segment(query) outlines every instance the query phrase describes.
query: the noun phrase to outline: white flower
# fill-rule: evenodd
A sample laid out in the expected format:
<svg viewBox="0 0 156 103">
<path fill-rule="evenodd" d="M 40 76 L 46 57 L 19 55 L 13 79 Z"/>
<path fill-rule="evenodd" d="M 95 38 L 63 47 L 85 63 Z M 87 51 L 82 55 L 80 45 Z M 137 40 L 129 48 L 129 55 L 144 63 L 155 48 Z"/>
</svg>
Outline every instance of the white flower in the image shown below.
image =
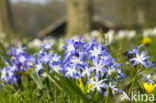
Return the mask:
<svg viewBox="0 0 156 103">
<path fill-rule="evenodd" d="M 37 73 L 41 70 L 43 69 L 43 67 L 41 63 L 39 63 L 38 65 L 37 63 L 35 70 Z"/>
<path fill-rule="evenodd" d="M 43 40 L 43 41 L 46 45 L 48 43 L 52 44 L 56 43 L 56 39 L 55 39 L 51 37 L 48 37 Z"/>
<path fill-rule="evenodd" d="M 107 40 L 108 38 L 108 43 L 111 43 L 114 39 L 115 31 L 113 30 L 109 30 L 108 33 L 105 34 L 106 38 Z"/>
<path fill-rule="evenodd" d="M 154 28 L 153 31 L 153 35 L 156 35 L 156 28 Z"/>
<path fill-rule="evenodd" d="M 99 31 L 97 30 L 95 30 L 91 32 L 92 39 L 93 38 L 97 38 L 99 35 Z"/>
<path fill-rule="evenodd" d="M 62 51 L 64 46 L 65 46 L 65 42 L 64 39 L 59 39 L 58 43 L 59 41 L 58 48 L 61 52 Z"/>
<path fill-rule="evenodd" d="M 53 65 L 52 67 L 54 71 L 56 71 L 58 74 L 61 69 L 60 65 Z"/>
<path fill-rule="evenodd" d="M 93 84 L 92 89 L 91 87 L 91 91 L 92 91 L 96 88 L 101 95 L 102 93 L 102 89 L 100 88 L 104 88 L 107 89 L 107 84 L 103 82 L 107 81 L 107 79 L 105 79 L 99 80 L 99 78 L 95 76 L 95 81 L 91 80 L 90 79 L 88 83 Z"/>
<path fill-rule="evenodd" d="M 19 60 L 22 64 L 26 59 L 25 56 L 20 56 L 19 59 Z"/>
<path fill-rule="evenodd" d="M 42 41 L 39 39 L 35 39 L 27 45 L 29 46 L 27 47 L 32 47 L 30 48 L 35 47 L 40 47 L 42 45 Z"/>
<path fill-rule="evenodd" d="M 118 39 L 122 39 L 126 37 L 126 31 L 122 30 L 118 31 L 116 38 Z"/>
<path fill-rule="evenodd" d="M 115 92 L 121 92 L 121 90 L 116 87 L 116 85 L 110 82 L 106 92 L 104 93 L 105 97 L 108 93 L 108 88 L 111 88 L 113 95 L 115 95 Z"/>
<path fill-rule="evenodd" d="M 20 45 L 20 47 L 16 49 L 17 56 L 19 53 L 23 53 L 24 51 L 22 47 Z"/>
<path fill-rule="evenodd" d="M 153 30 L 151 29 L 147 29 L 143 31 L 143 37 L 147 37 L 153 34 Z"/>
<path fill-rule="evenodd" d="M 108 68 L 107 73 L 109 75 L 110 75 L 116 71 L 117 70 L 113 67 L 115 66 L 112 66 Z"/>
<path fill-rule="evenodd" d="M 132 30 L 128 32 L 127 37 L 129 39 L 130 39 L 136 36 L 136 31 Z"/>
</svg>

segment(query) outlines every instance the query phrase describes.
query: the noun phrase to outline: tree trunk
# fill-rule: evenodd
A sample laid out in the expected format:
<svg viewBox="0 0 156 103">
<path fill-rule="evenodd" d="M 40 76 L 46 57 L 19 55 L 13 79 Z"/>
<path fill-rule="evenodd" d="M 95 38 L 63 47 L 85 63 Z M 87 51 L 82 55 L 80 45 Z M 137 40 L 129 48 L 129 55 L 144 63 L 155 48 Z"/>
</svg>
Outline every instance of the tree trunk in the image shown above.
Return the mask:
<svg viewBox="0 0 156 103">
<path fill-rule="evenodd" d="M 67 36 L 70 36 L 83 34 L 89 32 L 91 30 L 92 20 L 92 0 L 67 0 Z"/>
<path fill-rule="evenodd" d="M 14 33 L 14 29 L 13 26 L 14 28 L 13 24 L 11 12 L 9 1 L 10 0 L 0 0 L 0 32 L 4 32 L 8 34 L 10 34 Z"/>
</svg>

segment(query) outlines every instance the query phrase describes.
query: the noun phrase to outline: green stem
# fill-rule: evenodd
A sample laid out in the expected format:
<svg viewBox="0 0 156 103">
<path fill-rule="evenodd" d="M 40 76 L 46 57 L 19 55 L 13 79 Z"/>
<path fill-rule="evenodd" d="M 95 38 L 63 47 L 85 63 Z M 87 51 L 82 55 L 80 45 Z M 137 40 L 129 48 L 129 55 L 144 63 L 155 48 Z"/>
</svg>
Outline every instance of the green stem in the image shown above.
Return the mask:
<svg viewBox="0 0 156 103">
<path fill-rule="evenodd" d="M 54 96 L 55 100 L 55 103 L 57 103 L 57 89 L 55 85 L 54 84 L 55 92 L 55 98 Z"/>
<path fill-rule="evenodd" d="M 109 98 L 110 87 L 109 89 L 108 87 L 108 93 L 107 94 L 105 103 L 110 103 Z"/>
<path fill-rule="evenodd" d="M 136 70 L 136 73 L 133 81 L 130 88 L 128 93 L 128 97 L 129 97 L 132 91 L 132 89 L 137 78 L 138 72 L 138 70 Z"/>
</svg>

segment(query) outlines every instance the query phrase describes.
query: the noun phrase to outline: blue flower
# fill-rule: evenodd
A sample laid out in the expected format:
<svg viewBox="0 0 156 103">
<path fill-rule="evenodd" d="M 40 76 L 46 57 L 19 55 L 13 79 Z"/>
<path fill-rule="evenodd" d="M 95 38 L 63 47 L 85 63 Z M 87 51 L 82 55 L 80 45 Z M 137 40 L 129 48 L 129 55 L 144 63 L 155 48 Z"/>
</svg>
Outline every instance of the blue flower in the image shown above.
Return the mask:
<svg viewBox="0 0 156 103">
<path fill-rule="evenodd" d="M 132 50 L 130 50 L 129 49 L 128 54 L 135 54 L 136 50 L 137 49 L 138 49 L 143 46 L 145 46 L 143 44 L 139 46 Z"/>
<path fill-rule="evenodd" d="M 51 66 L 51 67 L 54 71 L 58 73 L 63 71 L 61 70 L 63 69 L 61 65 L 59 64 L 55 65 Z"/>
<path fill-rule="evenodd" d="M 83 57 L 83 53 L 86 53 L 84 52 L 85 48 L 83 46 L 84 42 L 82 38 L 78 37 L 80 38 L 76 38 L 75 40 L 69 40 L 65 41 L 67 42 L 67 45 L 63 47 L 65 51 L 64 55 L 65 59 L 66 60 L 70 58 L 70 56 L 75 55 L 77 56 L 80 55 L 78 56 Z"/>
<path fill-rule="evenodd" d="M 12 47 L 11 50 L 11 52 L 8 52 L 9 55 L 14 56 L 22 54 L 26 54 L 25 50 L 26 48 L 27 47 L 22 47 L 22 45 L 17 48 Z"/>
<path fill-rule="evenodd" d="M 91 87 L 91 92 L 95 89 L 97 89 L 100 94 L 102 94 L 103 93 L 101 89 L 102 88 L 107 89 L 107 86 L 109 86 L 105 83 L 104 82 L 108 80 L 106 79 L 99 80 L 99 77 L 97 76 L 95 76 L 95 82 L 94 80 L 90 80 L 89 79 L 88 84 L 93 84 L 92 89 Z"/>
<path fill-rule="evenodd" d="M 148 61 L 148 65 L 150 65 L 150 68 L 156 68 L 156 65 L 154 61 Z"/>
<path fill-rule="evenodd" d="M 102 44 L 97 44 L 96 46 L 95 44 L 91 50 L 89 50 L 90 55 L 89 53 L 89 56 L 92 58 L 99 58 L 99 56 L 102 56 L 105 52 Z"/>
<path fill-rule="evenodd" d="M 110 75 L 117 71 L 113 66 L 112 66 L 108 68 L 106 77 L 108 78 Z"/>
<path fill-rule="evenodd" d="M 123 64 L 119 63 L 116 63 L 115 60 L 112 60 L 112 64 L 108 66 L 106 78 L 107 76 L 107 78 L 111 76 L 109 75 L 113 75 L 111 74 L 116 73 L 115 76 L 117 75 L 118 79 L 121 78 L 125 78 L 125 76 L 121 71 L 120 66 Z"/>
<path fill-rule="evenodd" d="M 82 67 L 82 74 L 81 72 L 80 77 L 84 77 L 87 76 L 88 78 L 89 79 L 91 75 L 91 74 L 93 71 L 93 69 L 87 65 L 87 67 L 86 65 L 83 69 Z"/>
<path fill-rule="evenodd" d="M 117 84 L 113 83 L 113 81 L 111 81 L 107 87 L 107 90 L 104 94 L 104 96 L 107 96 L 109 88 L 110 88 L 113 94 L 114 96 L 116 92 L 120 92 L 121 94 L 122 90 L 117 88 Z"/>
<path fill-rule="evenodd" d="M 28 56 L 26 61 L 25 64 L 28 69 L 29 67 L 32 68 L 35 62 L 35 57 L 33 55 L 29 55 L 31 56 Z"/>
<path fill-rule="evenodd" d="M 72 77 L 70 78 L 75 79 L 75 77 L 77 77 L 79 73 L 78 72 L 76 69 L 77 68 L 73 65 L 65 67 L 66 68 L 65 77 Z"/>
<path fill-rule="evenodd" d="M 43 45 L 41 46 L 43 49 L 48 50 L 52 49 L 52 46 L 55 44 L 51 43 L 47 42 L 49 43 L 43 43 Z"/>
<path fill-rule="evenodd" d="M 142 44 L 141 46 L 137 47 L 134 51 L 134 53 L 136 57 L 132 58 L 128 61 L 131 61 L 129 62 L 134 61 L 133 66 L 138 65 L 136 64 L 141 64 L 145 66 L 143 67 L 147 67 L 148 64 L 147 59 L 151 57 L 147 56 L 144 55 L 146 55 L 146 51 L 142 51 L 140 55 L 139 52 L 139 48 L 143 46 Z"/>
<path fill-rule="evenodd" d="M 59 56 L 56 52 L 52 58 L 52 61 L 57 62 L 59 62 L 61 57 L 62 56 Z"/>
<path fill-rule="evenodd" d="M 96 71 L 96 75 L 99 76 L 100 76 L 100 72 L 103 77 L 104 73 L 108 72 L 107 71 L 107 70 L 105 66 L 109 65 L 108 64 L 108 62 L 103 62 L 103 60 L 95 59 L 93 59 L 93 64 L 95 65 L 91 67 L 93 71 L 94 69 Z"/>
<path fill-rule="evenodd" d="M 152 73 L 150 73 L 147 75 L 143 73 L 138 73 L 140 74 L 144 77 L 141 79 L 145 80 L 149 85 L 152 81 L 154 84 L 154 80 L 150 77 L 154 74 Z"/>
<path fill-rule="evenodd" d="M 112 60 L 112 57 L 109 53 L 105 52 L 103 57 L 102 55 L 101 58 L 104 62 L 106 61 L 110 61 L 111 64 Z"/>
<path fill-rule="evenodd" d="M 49 54 L 45 52 L 44 53 L 42 56 L 41 54 L 39 60 L 41 63 L 48 64 L 49 62 L 52 58 L 52 56 L 53 52 L 50 52 Z"/>
<path fill-rule="evenodd" d="M 26 47 L 19 46 L 21 47 L 17 48 L 17 49 L 12 47 L 11 51 L 8 53 L 11 57 L 11 59 L 6 62 L 10 62 L 5 64 L 7 64 L 6 68 L 5 66 L 1 71 L 1 75 L 2 73 L 1 79 L 5 81 L 10 84 L 14 83 L 14 82 L 19 80 L 22 74 L 28 70 L 28 68 L 32 68 L 33 66 L 34 61 L 35 63 L 34 56 L 32 55 L 28 55 L 27 51 L 26 53 L 25 51 Z"/>
<path fill-rule="evenodd" d="M 15 71 L 17 70 L 16 67 L 12 66 L 14 67 L 9 66 L 8 67 L 4 67 L 1 71 L 1 80 L 5 81 L 9 84 L 11 84 L 15 82 L 16 80 L 17 82 L 17 76 L 16 78 Z"/>
<path fill-rule="evenodd" d="M 75 44 L 74 40 L 66 40 L 67 44 L 67 45 L 63 47 L 63 48 L 69 52 L 71 52 L 75 51 L 75 47 L 74 44 Z"/>
<path fill-rule="evenodd" d="M 35 72 L 39 74 L 39 72 L 43 70 L 43 65 L 40 63 L 38 63 L 37 65 L 36 63 Z"/>
<path fill-rule="evenodd" d="M 76 66 L 78 70 L 79 70 L 85 66 L 86 64 L 87 66 L 87 62 L 83 60 L 79 57 L 75 56 L 72 56 L 69 61 L 70 63 L 71 64 Z"/>
</svg>

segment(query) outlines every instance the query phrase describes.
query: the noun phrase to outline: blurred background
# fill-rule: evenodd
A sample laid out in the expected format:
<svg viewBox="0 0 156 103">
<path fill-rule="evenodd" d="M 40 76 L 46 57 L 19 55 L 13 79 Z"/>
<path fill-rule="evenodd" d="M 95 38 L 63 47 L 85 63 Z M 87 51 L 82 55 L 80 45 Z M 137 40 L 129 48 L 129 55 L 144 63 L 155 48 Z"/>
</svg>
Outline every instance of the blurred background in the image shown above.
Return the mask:
<svg viewBox="0 0 156 103">
<path fill-rule="evenodd" d="M 139 35 L 143 34 L 143 37 L 148 37 L 150 35 L 156 35 L 156 12 L 155 14 L 156 6 L 156 1 L 154 0 L 95 0 L 0 0 L 0 41 L 7 47 L 12 44 L 15 45 L 19 45 L 23 44 L 28 45 L 28 44 L 37 46 L 41 45 L 43 38 L 50 37 L 52 42 L 56 42 L 60 43 L 61 47 L 64 45 L 64 38 L 70 38 L 79 35 L 84 35 L 88 40 L 91 38 L 99 38 L 99 34 L 102 32 L 107 35 L 108 43 L 112 42 L 116 39 L 120 40 L 124 38 L 130 39 Z M 145 38 L 145 42 L 150 40 Z"/>
<path fill-rule="evenodd" d="M 118 30 L 121 29 L 133 29 L 137 30 L 143 28 L 150 27 L 154 27 L 156 24 L 156 12 L 155 14 L 156 6 L 156 1 L 154 0 L 82 0 L 84 1 L 76 0 L 0 0 L 0 32 L 6 32 L 8 33 L 13 32 L 16 34 L 24 35 L 32 37 L 36 37 L 40 35 L 45 35 L 51 32 L 53 32 L 54 33 L 49 35 L 57 35 L 58 37 L 57 32 L 59 35 L 63 35 L 68 32 L 69 33 L 82 33 L 90 31 L 91 29 L 95 29 L 99 30 L 101 28 L 105 29 L 103 30 L 114 29 Z M 78 25 L 82 26 L 82 27 L 83 29 L 87 29 L 89 30 L 81 30 Z M 93 27 L 93 25 L 95 22 L 97 26 Z M 68 27 L 65 23 L 69 23 Z M 74 27 L 78 29 L 74 31 Z M 48 27 L 51 30 L 47 30 Z M 46 30 L 43 34 L 44 30 Z M 76 25 L 78 26 L 73 26 Z M 82 32 L 77 32 L 80 31 Z"/>
</svg>

